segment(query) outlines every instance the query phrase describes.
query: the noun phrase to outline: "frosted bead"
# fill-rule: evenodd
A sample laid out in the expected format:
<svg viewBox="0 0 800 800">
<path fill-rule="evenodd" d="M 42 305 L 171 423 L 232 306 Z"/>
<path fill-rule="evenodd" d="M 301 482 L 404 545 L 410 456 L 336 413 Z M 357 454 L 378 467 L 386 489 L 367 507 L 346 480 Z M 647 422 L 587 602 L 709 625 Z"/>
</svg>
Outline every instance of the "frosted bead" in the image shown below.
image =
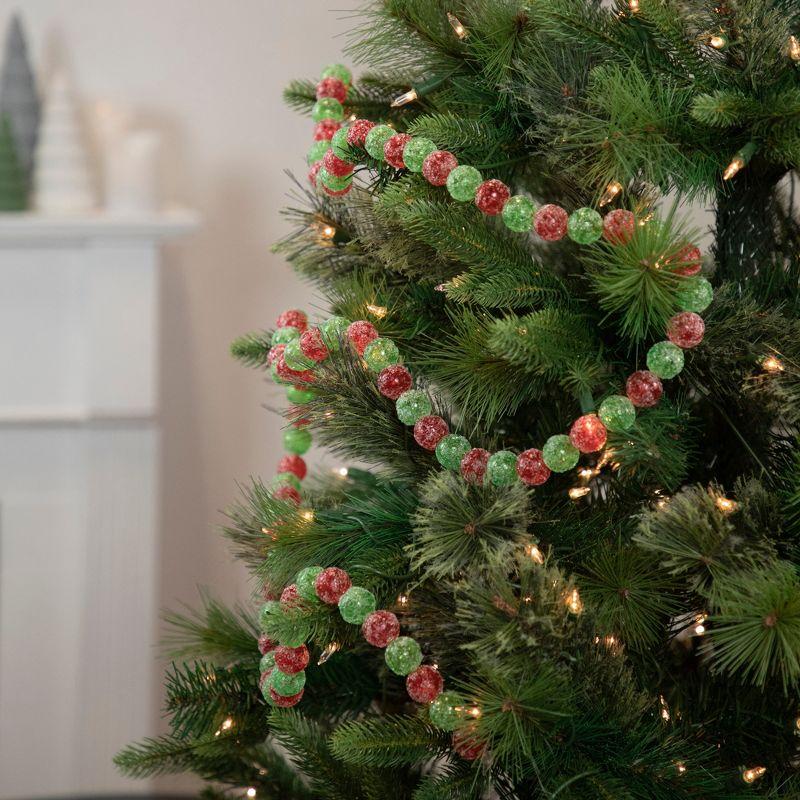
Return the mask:
<svg viewBox="0 0 800 800">
<path fill-rule="evenodd" d="M 421 650 L 417 642 L 411 637 L 403 636 L 395 639 L 386 647 L 385 656 L 386 663 L 390 670 L 398 675 L 404 676 L 415 670 L 420 664 L 422 660 Z"/>
<path fill-rule="evenodd" d="M 565 472 L 573 468 L 577 463 L 580 455 L 579 451 L 572 443 L 568 435 L 554 435 L 547 440 L 542 449 L 543 459 L 548 468 L 555 472 L 560 473 Z"/>
<path fill-rule="evenodd" d="M 378 161 L 384 161 L 384 147 L 386 143 L 395 133 L 394 129 L 386 125 L 377 125 L 370 129 L 365 138 L 364 146 L 368 154 Z"/>
<path fill-rule="evenodd" d="M 664 341 L 655 344 L 648 350 L 646 361 L 649 370 L 660 378 L 665 379 L 674 378 L 684 367 L 684 354 L 680 347 L 668 341 Z"/>
<path fill-rule="evenodd" d="M 462 459 L 471 448 L 469 441 L 465 437 L 455 434 L 447 434 L 437 443 L 435 451 L 436 457 L 440 464 L 447 469 L 459 471 Z"/>
<path fill-rule="evenodd" d="M 578 209 L 570 215 L 567 224 L 567 231 L 570 238 L 574 241 L 580 244 L 588 244 L 598 240 L 602 234 L 603 230 L 603 218 L 596 210 L 586 207 Z"/>
<path fill-rule="evenodd" d="M 365 621 L 366 617 L 375 611 L 376 607 L 376 600 L 373 593 L 364 588 L 355 586 L 348 589 L 339 600 L 338 605 L 341 616 L 348 623 L 361 625 Z"/>
<path fill-rule="evenodd" d="M 627 430 L 635 423 L 636 415 L 635 407 L 628 397 L 619 395 L 612 395 L 605 399 L 601 404 L 599 408 L 598 414 L 601 420 L 608 430 L 617 432 Z"/>
<path fill-rule="evenodd" d="M 414 425 L 418 419 L 429 414 L 433 408 L 430 399 L 426 393 L 420 390 L 414 390 L 412 389 L 405 392 L 399 396 L 396 402 L 396 409 L 397 415 L 401 422 L 407 425 Z"/>
<path fill-rule="evenodd" d="M 412 137 L 410 141 L 405 145 L 403 153 L 403 158 L 406 168 L 413 172 L 418 173 L 422 171 L 424 160 L 437 149 L 435 144 L 429 139 L 422 137 Z"/>
<path fill-rule="evenodd" d="M 447 178 L 446 185 L 449 193 L 455 200 L 463 202 L 469 202 L 474 200 L 478 186 L 482 183 L 482 177 L 480 172 L 474 167 L 467 165 L 460 165 L 451 171 Z"/>
<path fill-rule="evenodd" d="M 535 205 L 526 197 L 521 195 L 517 195 L 510 198 L 506 203 L 502 211 L 502 218 L 505 225 L 511 230 L 522 233 L 528 232 L 532 229 L 534 214 L 536 210 Z"/>
<path fill-rule="evenodd" d="M 487 464 L 487 476 L 491 484 L 498 486 L 504 486 L 513 484 L 517 479 L 516 464 L 517 458 L 515 454 L 510 451 L 500 451 L 491 455 Z"/>
</svg>

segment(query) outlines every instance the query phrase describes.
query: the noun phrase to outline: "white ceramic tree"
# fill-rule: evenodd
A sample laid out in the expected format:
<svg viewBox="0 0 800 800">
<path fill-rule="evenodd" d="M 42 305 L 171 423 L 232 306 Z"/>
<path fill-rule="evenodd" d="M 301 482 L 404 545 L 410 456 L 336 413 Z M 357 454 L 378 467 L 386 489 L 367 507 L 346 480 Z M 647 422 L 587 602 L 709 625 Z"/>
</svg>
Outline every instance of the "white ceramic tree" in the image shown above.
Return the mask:
<svg viewBox="0 0 800 800">
<path fill-rule="evenodd" d="M 36 210 L 47 213 L 78 213 L 88 211 L 94 207 L 92 187 L 86 152 L 70 85 L 63 73 L 57 73 L 54 78 L 45 97 L 44 107 L 35 158 L 33 205 Z"/>
<path fill-rule="evenodd" d="M 7 29 L 3 64 L 0 73 L 0 118 L 7 117 L 10 123 L 20 164 L 29 178 L 31 173 L 40 119 L 40 100 L 37 92 L 34 74 L 29 62 L 26 41 L 20 18 L 15 14 L 11 19 Z"/>
</svg>

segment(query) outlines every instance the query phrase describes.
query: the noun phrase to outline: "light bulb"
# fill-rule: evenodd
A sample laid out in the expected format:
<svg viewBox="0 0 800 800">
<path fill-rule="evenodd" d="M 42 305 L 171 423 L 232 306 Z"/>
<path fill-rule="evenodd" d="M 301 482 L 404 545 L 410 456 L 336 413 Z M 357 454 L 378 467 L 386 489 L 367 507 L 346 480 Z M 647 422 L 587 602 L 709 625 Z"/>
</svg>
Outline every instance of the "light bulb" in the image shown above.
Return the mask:
<svg viewBox="0 0 800 800">
<path fill-rule="evenodd" d="M 676 771 L 679 776 L 683 776 L 686 772 L 687 768 L 683 762 L 677 761 L 673 763 L 675 764 Z"/>
<path fill-rule="evenodd" d="M 723 180 L 729 180 L 735 176 L 745 165 L 745 162 L 743 158 L 737 154 L 731 161 L 724 171 L 723 174 Z"/>
<path fill-rule="evenodd" d="M 320 666 L 327 662 L 331 656 L 341 648 L 341 644 L 337 641 L 333 641 L 328 643 L 321 653 L 318 660 L 317 665 Z"/>
<path fill-rule="evenodd" d="M 776 373 L 784 371 L 783 363 L 779 359 L 774 356 L 767 356 L 761 361 L 761 365 L 764 370 L 771 373 Z"/>
<path fill-rule="evenodd" d="M 315 518 L 314 510 L 309 509 L 304 510 L 300 511 L 300 515 L 303 520 L 307 522 L 313 522 Z"/>
<path fill-rule="evenodd" d="M 800 62 L 800 42 L 795 35 L 790 35 L 788 40 L 787 51 L 790 59 L 796 62 Z"/>
<path fill-rule="evenodd" d="M 628 8 L 631 13 L 637 13 L 640 9 L 640 5 L 639 0 L 628 0 Z"/>
<path fill-rule="evenodd" d="M 336 471 L 340 477 L 345 478 L 347 477 L 349 472 L 347 467 L 341 467 Z"/>
<path fill-rule="evenodd" d="M 388 309 L 384 306 L 373 304 L 367 304 L 366 308 L 375 318 L 381 319 L 385 317 L 388 313 Z"/>
<path fill-rule="evenodd" d="M 662 719 L 666 722 L 671 719 L 669 708 L 667 703 L 663 695 L 659 695 L 659 699 L 660 715 Z"/>
<path fill-rule="evenodd" d="M 766 773 L 766 768 L 762 766 L 757 766 L 755 767 L 747 768 L 742 773 L 742 778 L 745 783 L 752 784 Z"/>
<path fill-rule="evenodd" d="M 581 487 L 573 487 L 569 489 L 568 494 L 571 499 L 576 500 L 581 498 L 585 496 L 591 492 L 591 488 L 588 486 L 583 486 Z"/>
<path fill-rule="evenodd" d="M 612 202 L 616 196 L 620 194 L 623 188 L 622 184 L 617 181 L 612 181 L 607 186 L 599 202 L 599 206 L 602 207 Z"/>
<path fill-rule="evenodd" d="M 540 549 L 536 544 L 531 544 L 527 549 L 527 553 L 534 562 L 538 564 L 543 564 L 545 560 L 544 555 Z"/>
<path fill-rule="evenodd" d="M 567 607 L 570 612 L 577 615 L 583 611 L 583 603 L 581 599 L 577 588 L 575 588 L 570 592 L 568 592 L 565 601 Z"/>
<path fill-rule="evenodd" d="M 413 87 L 411 89 L 395 98 L 391 103 L 391 107 L 395 108 L 404 106 L 417 100 L 419 96 L 417 92 Z"/>
<path fill-rule="evenodd" d="M 255 788 L 253 787 L 249 787 L 246 791 L 246 796 L 249 798 L 255 798 L 257 793 Z"/>
<path fill-rule="evenodd" d="M 409 603 L 409 598 L 407 594 L 400 594 L 397 599 L 397 604 L 402 607 L 406 607 Z"/>
<path fill-rule="evenodd" d="M 447 19 L 456 35 L 459 39 L 463 39 L 467 37 L 468 31 L 461 22 L 454 14 L 447 12 Z"/>
<path fill-rule="evenodd" d="M 738 505 L 735 501 L 721 496 L 716 498 L 716 505 L 720 511 L 726 514 L 730 514 L 737 510 Z"/>
<path fill-rule="evenodd" d="M 708 40 L 708 44 L 713 48 L 719 50 L 723 49 L 727 46 L 728 42 L 727 38 L 721 34 L 715 34 L 710 36 Z"/>
</svg>

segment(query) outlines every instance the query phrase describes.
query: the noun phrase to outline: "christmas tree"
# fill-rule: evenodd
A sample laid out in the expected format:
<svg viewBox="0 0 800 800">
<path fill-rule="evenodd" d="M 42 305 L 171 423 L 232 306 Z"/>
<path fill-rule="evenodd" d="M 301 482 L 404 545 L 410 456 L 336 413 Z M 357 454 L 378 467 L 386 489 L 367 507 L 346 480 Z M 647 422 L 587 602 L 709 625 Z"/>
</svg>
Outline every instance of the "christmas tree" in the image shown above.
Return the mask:
<svg viewBox="0 0 800 800">
<path fill-rule="evenodd" d="M 234 355 L 287 387 L 285 450 L 275 478 L 254 481 L 230 510 L 226 533 L 263 591 L 253 609 L 226 609 L 210 598 L 196 615 L 172 615 L 176 662 L 166 681 L 172 735 L 131 745 L 117 759 L 128 775 L 190 770 L 210 781 L 209 796 L 281 798 L 555 798 L 559 800 L 800 797 L 800 581 L 797 573 L 800 537 L 800 240 L 792 174 L 800 156 L 800 4 L 783 0 L 618 0 L 613 7 L 580 0 L 381 0 L 370 5 L 350 40 L 348 56 L 365 70 L 357 81 L 341 64 L 288 86 L 285 98 L 317 123 L 308 159 L 310 187 L 286 214 L 298 228 L 275 249 L 328 298 L 331 312 L 314 323 L 297 309 L 233 344 Z M 337 470 L 306 469 L 312 435 L 342 461 Z M 714 209 L 712 231 L 693 229 L 687 213 L 692 202 Z"/>
</svg>

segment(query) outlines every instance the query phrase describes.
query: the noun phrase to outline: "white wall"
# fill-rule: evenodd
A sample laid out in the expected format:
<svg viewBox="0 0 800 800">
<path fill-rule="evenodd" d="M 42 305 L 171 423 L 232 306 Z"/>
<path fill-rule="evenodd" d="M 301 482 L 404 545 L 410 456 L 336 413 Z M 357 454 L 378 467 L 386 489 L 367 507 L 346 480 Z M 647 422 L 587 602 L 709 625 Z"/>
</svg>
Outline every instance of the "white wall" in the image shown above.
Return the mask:
<svg viewBox="0 0 800 800">
<path fill-rule="evenodd" d="M 282 107 L 281 90 L 291 77 L 314 77 L 326 63 L 339 59 L 343 41 L 334 37 L 350 26 L 345 14 L 327 10 L 344 5 L 334 0 L 147 0 L 0 0 L 0 25 L 18 8 L 22 13 L 36 67 L 45 74 L 55 62 L 67 63 L 83 101 L 109 99 L 130 106 L 140 121 L 161 131 L 164 138 L 164 196 L 198 210 L 205 219 L 201 230 L 186 241 L 169 246 L 163 275 L 162 336 L 163 509 L 160 606 L 176 606 L 178 601 L 195 601 L 197 585 L 210 585 L 223 599 L 248 598 L 250 588 L 240 567 L 233 563 L 215 526 L 222 521 L 220 511 L 236 494 L 235 481 L 253 474 L 271 475 L 280 452 L 280 420 L 260 407 L 267 397 L 279 398 L 257 374 L 234 363 L 227 352 L 230 341 L 238 334 L 270 324 L 282 309 L 296 305 L 309 308 L 314 300 L 268 247 L 287 230 L 277 214 L 292 186 L 283 169 L 305 175 L 304 154 L 311 141 L 311 123 Z M 134 783 L 85 776 L 80 786 L 64 785 L 62 793 L 143 788 Z M 161 729 L 160 697 L 151 697 L 152 725 L 142 736 Z"/>
</svg>

